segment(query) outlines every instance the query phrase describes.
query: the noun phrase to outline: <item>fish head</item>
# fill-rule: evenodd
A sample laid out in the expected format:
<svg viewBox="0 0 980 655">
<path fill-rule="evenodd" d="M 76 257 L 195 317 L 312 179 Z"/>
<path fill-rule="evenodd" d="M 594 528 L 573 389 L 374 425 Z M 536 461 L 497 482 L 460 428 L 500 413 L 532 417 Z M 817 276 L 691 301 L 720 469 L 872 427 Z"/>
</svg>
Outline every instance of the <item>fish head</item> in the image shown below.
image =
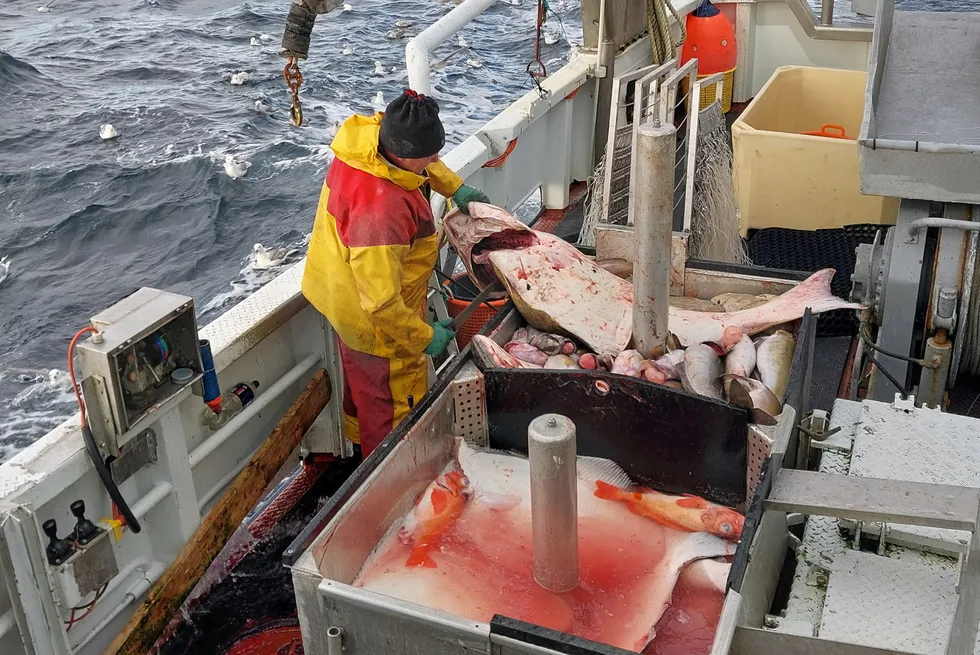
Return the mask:
<svg viewBox="0 0 980 655">
<path fill-rule="evenodd" d="M 733 510 L 721 507 L 713 507 L 704 511 L 702 515 L 702 520 L 708 532 L 724 539 L 731 541 L 737 541 L 741 535 L 744 523 L 744 516 Z"/>
<path fill-rule="evenodd" d="M 441 489 L 445 490 L 450 496 L 461 497 L 467 495 L 470 489 L 469 481 L 461 471 L 454 470 L 447 473 L 439 480 L 438 485 Z"/>
<path fill-rule="evenodd" d="M 726 353 L 732 349 L 742 338 L 744 334 L 742 327 L 738 326 L 727 326 L 724 329 L 720 345 Z"/>
</svg>

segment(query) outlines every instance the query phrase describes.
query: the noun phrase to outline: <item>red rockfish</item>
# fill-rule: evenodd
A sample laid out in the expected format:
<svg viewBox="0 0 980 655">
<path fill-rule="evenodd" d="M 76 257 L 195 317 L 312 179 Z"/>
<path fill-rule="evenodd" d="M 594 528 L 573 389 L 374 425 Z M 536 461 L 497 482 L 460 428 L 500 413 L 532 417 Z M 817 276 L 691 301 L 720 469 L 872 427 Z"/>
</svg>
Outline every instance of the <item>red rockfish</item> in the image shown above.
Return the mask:
<svg viewBox="0 0 980 655">
<path fill-rule="evenodd" d="M 736 543 L 740 538 L 745 518 L 735 510 L 711 503 L 703 498 L 691 495 L 675 496 L 643 488 L 632 491 L 626 491 L 601 481 L 596 481 L 595 497 L 625 503 L 633 513 L 650 518 L 664 526 L 687 532 L 706 532 Z"/>
<path fill-rule="evenodd" d="M 412 544 L 412 550 L 405 564 L 409 567 L 437 568 L 437 564 L 430 555 L 430 551 L 438 548 L 444 534 L 455 522 L 463 510 L 468 493 L 466 480 L 461 472 L 454 470 L 440 476 L 428 487 L 404 526 L 401 534 L 402 538 L 409 538 Z"/>
</svg>

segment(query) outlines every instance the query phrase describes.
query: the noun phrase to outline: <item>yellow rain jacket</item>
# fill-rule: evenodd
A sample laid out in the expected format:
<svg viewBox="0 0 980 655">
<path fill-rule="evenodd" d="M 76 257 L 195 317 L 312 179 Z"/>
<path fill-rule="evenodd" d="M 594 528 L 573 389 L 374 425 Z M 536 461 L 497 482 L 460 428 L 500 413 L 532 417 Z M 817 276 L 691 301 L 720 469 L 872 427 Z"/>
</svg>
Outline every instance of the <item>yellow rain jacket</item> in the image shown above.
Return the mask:
<svg viewBox="0 0 980 655">
<path fill-rule="evenodd" d="M 341 126 L 330 146 L 335 154 L 322 189 L 307 258 L 302 285 L 304 296 L 328 319 L 342 340 L 352 349 L 384 357 L 419 356 L 431 340 L 434 331 L 424 320 L 424 306 L 428 280 L 437 259 L 437 235 L 428 197 L 428 186 L 448 198 L 462 185 L 462 180 L 440 161 L 429 165 L 426 177 L 395 167 L 378 153 L 381 112 L 369 117 L 354 115 Z"/>
<path fill-rule="evenodd" d="M 386 376 L 389 389 L 377 389 L 377 398 L 361 398 L 358 404 L 383 417 L 360 418 L 371 434 L 364 436 L 373 446 L 384 437 L 377 425 L 394 426 L 409 412 L 411 401 L 418 402 L 426 391 L 427 366 L 423 351 L 432 339 L 433 330 L 424 320 L 428 280 L 437 259 L 438 239 L 428 197 L 429 187 L 449 198 L 462 184 L 462 180 L 439 161 L 429 165 L 424 176 L 401 169 L 386 161 L 378 152 L 381 113 L 369 117 L 354 115 L 341 126 L 331 145 L 335 158 L 328 170 L 321 193 L 302 283 L 303 294 L 329 321 L 347 348 L 390 360 Z M 354 442 L 361 443 L 359 422 L 345 409 L 345 434 Z M 345 375 L 365 373 L 348 369 L 359 364 L 345 360 Z"/>
</svg>

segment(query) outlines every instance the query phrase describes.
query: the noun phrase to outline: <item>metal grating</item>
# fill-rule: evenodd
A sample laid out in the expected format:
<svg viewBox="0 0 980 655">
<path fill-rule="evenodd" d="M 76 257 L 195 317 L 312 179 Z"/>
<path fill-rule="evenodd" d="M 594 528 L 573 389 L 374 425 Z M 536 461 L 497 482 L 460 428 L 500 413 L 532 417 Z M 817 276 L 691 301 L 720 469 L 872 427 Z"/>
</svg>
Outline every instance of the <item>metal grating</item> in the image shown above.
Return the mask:
<svg viewBox="0 0 980 655">
<path fill-rule="evenodd" d="M 880 479 L 894 479 L 971 487 L 980 487 L 980 439 L 976 420 L 926 408 L 902 407 L 865 401 L 862 405 L 861 421 L 855 435 L 849 474 Z M 965 552 L 969 539 L 969 533 L 935 528 L 889 524 L 887 540 L 894 543 L 913 544 L 943 552 Z"/>
<path fill-rule="evenodd" d="M 603 187 L 602 196 L 605 200 L 600 223 L 627 225 L 628 215 L 634 132 L 639 123 L 650 116 L 651 108 L 655 106 L 660 81 L 677 67 L 677 60 L 672 60 L 664 64 L 644 67 L 617 77 L 613 80 L 612 99 L 613 106 L 610 115 L 609 138 L 607 143 L 602 183 Z"/>
<path fill-rule="evenodd" d="M 854 270 L 856 258 L 854 249 L 860 244 L 869 244 L 873 242 L 875 233 L 884 226 L 866 224 L 847 226 L 843 228 L 809 231 L 780 228 L 769 228 L 756 231 L 747 241 L 748 254 L 754 264 L 772 268 L 812 272 L 829 266 L 837 270 L 831 284 L 832 293 L 840 297 L 848 297 L 851 287 L 850 276 Z M 852 336 L 856 331 L 858 321 L 854 310 L 837 310 L 822 314 L 817 326 L 818 336 Z"/>
<path fill-rule="evenodd" d="M 488 446 L 488 435 L 486 409 L 486 395 L 483 375 L 473 362 L 468 362 L 455 377 L 451 384 L 454 414 L 453 432 L 455 436 L 464 438 L 471 442 L 484 447 Z"/>
<path fill-rule="evenodd" d="M 956 558 L 895 544 L 894 533 L 890 531 L 884 556 L 858 551 L 845 522 L 832 517 L 809 516 L 798 555 L 788 603 L 783 615 L 790 623 L 802 621 L 811 625 L 821 638 L 884 647 L 898 647 L 902 651 L 929 655 L 942 652 L 952 611 L 937 601 L 945 594 L 946 577 L 955 581 L 958 562 Z M 816 447 L 823 450 L 819 471 L 840 475 L 855 474 L 850 441 L 859 444 L 885 422 L 876 410 L 903 412 L 885 404 L 837 400 L 831 415 L 831 427 L 840 427 L 841 431 Z M 911 448 L 901 461 L 892 460 L 893 470 L 905 480 L 915 463 L 908 453 L 917 453 L 918 448 Z M 911 638 L 902 626 L 914 624 L 907 619 L 913 615 L 931 625 L 942 627 L 935 635 L 932 630 L 914 630 Z M 886 431 L 921 438 L 927 431 L 917 422 Z M 947 430 L 937 429 L 930 432 L 941 441 L 946 438 Z M 873 526 L 864 523 L 861 533 L 871 536 Z M 935 649 L 935 638 L 942 637 L 939 650 Z M 894 478 L 894 475 L 874 475 L 880 478 Z M 891 576 L 894 571 L 901 571 L 897 578 Z M 855 568 L 855 556 L 862 562 Z M 894 641 L 902 634 L 902 643 Z"/>
<path fill-rule="evenodd" d="M 900 560 L 852 550 L 843 552 L 834 559 L 818 636 L 824 639 L 924 655 L 942 655 L 945 651 L 951 624 L 958 597 L 956 589 L 958 574 L 956 570 L 933 565 L 924 561 Z"/>
</svg>

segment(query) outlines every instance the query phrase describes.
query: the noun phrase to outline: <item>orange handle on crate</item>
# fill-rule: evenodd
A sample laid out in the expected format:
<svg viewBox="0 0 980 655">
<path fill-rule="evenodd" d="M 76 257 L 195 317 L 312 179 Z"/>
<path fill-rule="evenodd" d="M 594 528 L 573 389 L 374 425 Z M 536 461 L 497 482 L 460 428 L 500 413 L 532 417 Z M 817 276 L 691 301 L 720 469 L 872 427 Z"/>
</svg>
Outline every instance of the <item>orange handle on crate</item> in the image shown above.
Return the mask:
<svg viewBox="0 0 980 655">
<path fill-rule="evenodd" d="M 833 124 L 824 124 L 819 131 L 806 131 L 801 133 L 802 135 L 817 136 L 841 139 L 854 140 L 854 138 L 846 135 L 845 128 L 839 125 Z M 829 130 L 839 131 L 839 134 L 828 131 Z"/>
</svg>

